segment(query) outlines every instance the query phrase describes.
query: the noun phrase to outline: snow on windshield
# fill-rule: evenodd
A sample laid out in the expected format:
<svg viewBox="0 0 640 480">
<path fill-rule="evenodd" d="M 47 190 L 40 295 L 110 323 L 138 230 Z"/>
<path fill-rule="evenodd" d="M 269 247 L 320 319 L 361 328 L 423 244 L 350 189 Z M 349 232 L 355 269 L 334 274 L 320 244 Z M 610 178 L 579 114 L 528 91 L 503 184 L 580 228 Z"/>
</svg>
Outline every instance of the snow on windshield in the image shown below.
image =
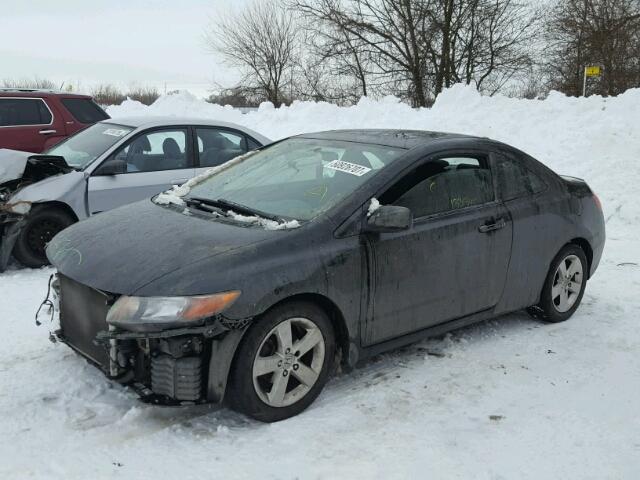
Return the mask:
<svg viewBox="0 0 640 480">
<path fill-rule="evenodd" d="M 185 206 L 185 201 L 183 198 L 190 193 L 192 188 L 220 172 L 237 164 L 256 152 L 252 151 L 234 158 L 218 166 L 209 169 L 203 173 L 191 179 L 184 184 L 179 186 L 175 186 L 170 190 L 163 192 L 156 196 L 154 200 L 157 204 L 164 205 L 173 204 L 179 206 Z M 242 223 L 248 223 L 258 225 L 268 230 L 279 230 L 292 229 L 300 227 L 300 223 L 296 220 L 284 221 L 277 221 L 256 216 L 247 216 L 241 215 L 231 210 L 227 210 L 226 213 L 229 218 Z M 182 212 L 183 214 L 190 215 L 189 209 L 185 208 Z"/>
<path fill-rule="evenodd" d="M 163 192 L 156 196 L 154 201 L 158 204 L 164 205 L 173 204 L 180 206 L 184 206 L 185 202 L 182 198 L 190 193 L 192 188 L 222 171 L 234 165 L 239 163 L 256 152 L 252 151 L 234 158 L 220 165 L 210 168 L 203 173 L 193 178 L 181 185 L 174 185 L 172 189 Z"/>
</svg>

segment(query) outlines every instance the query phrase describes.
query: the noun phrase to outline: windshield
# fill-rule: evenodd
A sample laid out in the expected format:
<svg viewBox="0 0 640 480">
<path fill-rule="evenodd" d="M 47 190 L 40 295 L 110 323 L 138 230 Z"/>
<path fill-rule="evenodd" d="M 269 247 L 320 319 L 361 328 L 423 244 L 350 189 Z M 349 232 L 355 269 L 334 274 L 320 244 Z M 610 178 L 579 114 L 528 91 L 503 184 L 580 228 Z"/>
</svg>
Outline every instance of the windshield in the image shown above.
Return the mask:
<svg viewBox="0 0 640 480">
<path fill-rule="evenodd" d="M 225 200 L 273 216 L 301 220 L 309 220 L 332 207 L 350 194 L 393 160 L 405 151 L 391 147 L 339 141 L 294 138 L 273 145 L 220 172 L 192 188 L 189 197 L 213 200 Z"/>
<path fill-rule="evenodd" d="M 64 157 L 68 165 L 77 169 L 82 169 L 86 167 L 123 137 L 129 134 L 134 128 L 125 126 L 107 123 L 97 123 L 85 129 L 70 137 L 63 142 L 56 145 L 47 151 L 46 154 L 51 155 L 56 155 Z"/>
</svg>

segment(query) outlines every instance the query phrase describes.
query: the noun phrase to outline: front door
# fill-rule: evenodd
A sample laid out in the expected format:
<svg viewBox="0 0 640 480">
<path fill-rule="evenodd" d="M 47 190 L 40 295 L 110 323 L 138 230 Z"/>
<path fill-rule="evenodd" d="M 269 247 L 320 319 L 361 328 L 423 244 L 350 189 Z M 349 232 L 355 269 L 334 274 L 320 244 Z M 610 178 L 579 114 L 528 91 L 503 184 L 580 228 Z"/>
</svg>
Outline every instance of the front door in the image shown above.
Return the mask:
<svg viewBox="0 0 640 480">
<path fill-rule="evenodd" d="M 182 184 L 195 175 L 187 128 L 173 128 L 152 131 L 135 137 L 94 171 L 89 180 L 88 190 L 90 213 L 94 214 L 147 198 L 170 188 L 174 185 Z"/>
<path fill-rule="evenodd" d="M 504 287 L 511 249 L 511 223 L 506 210 L 495 201 L 495 191 L 487 156 L 480 153 L 456 153 L 429 159 L 401 179 L 381 197 L 381 203 L 405 206 L 411 209 L 414 215 L 414 226 L 407 231 L 369 235 L 366 242 L 371 251 L 372 267 L 370 279 L 372 292 L 372 310 L 365 326 L 365 344 L 373 344 L 491 308 L 499 301 Z"/>
</svg>

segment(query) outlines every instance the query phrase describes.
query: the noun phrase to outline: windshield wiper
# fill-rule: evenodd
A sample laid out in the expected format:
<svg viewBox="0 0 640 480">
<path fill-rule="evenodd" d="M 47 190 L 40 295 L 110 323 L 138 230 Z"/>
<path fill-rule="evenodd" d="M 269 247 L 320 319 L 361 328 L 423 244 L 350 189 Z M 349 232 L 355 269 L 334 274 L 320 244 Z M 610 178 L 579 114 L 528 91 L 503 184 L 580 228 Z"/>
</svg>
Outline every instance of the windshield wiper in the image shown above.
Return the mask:
<svg viewBox="0 0 640 480">
<path fill-rule="evenodd" d="M 186 200 L 187 205 L 194 205 L 204 210 L 212 212 L 217 212 L 219 210 L 226 214 L 226 210 L 231 210 L 236 213 L 241 214 L 260 217 L 279 222 L 283 220 L 281 218 L 254 208 L 236 203 L 222 198 L 216 199 L 212 199 L 201 197 L 190 196 Z"/>
</svg>

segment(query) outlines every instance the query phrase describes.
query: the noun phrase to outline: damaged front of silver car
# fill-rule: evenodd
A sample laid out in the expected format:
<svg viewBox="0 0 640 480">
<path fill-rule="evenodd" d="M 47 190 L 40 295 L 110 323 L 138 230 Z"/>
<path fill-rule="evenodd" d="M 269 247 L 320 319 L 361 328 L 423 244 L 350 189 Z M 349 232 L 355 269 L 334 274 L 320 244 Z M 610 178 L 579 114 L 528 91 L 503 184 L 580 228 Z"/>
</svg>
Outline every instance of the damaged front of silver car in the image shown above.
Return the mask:
<svg viewBox="0 0 640 480">
<path fill-rule="evenodd" d="M 68 165 L 63 157 L 50 155 L 36 154 L 5 149 L 0 149 L 0 272 L 5 271 L 17 240 L 26 222 L 27 218 L 35 204 L 55 197 L 55 191 L 50 195 L 42 195 L 48 193 L 46 188 L 34 196 L 29 194 L 29 187 L 50 177 L 62 175 L 75 171 L 80 177 L 84 178 L 84 176 Z"/>
<path fill-rule="evenodd" d="M 12 248 L 23 225 L 25 214 L 29 212 L 31 205 L 27 202 L 22 201 L 14 202 L 10 201 L 12 196 L 22 185 L 22 178 L 30 153 L 4 149 L 0 149 L 0 272 L 5 270 L 11 255 Z"/>
</svg>

